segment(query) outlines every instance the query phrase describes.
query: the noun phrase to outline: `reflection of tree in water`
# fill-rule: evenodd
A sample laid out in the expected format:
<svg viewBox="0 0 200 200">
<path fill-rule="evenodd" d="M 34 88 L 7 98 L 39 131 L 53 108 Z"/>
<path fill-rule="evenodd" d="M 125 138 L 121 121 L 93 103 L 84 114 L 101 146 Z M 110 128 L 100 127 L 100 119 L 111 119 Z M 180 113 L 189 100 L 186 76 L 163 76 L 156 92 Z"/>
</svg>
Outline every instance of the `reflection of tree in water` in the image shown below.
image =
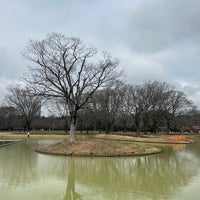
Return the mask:
<svg viewBox="0 0 200 200">
<path fill-rule="evenodd" d="M 81 198 L 81 197 L 75 190 L 75 170 L 74 159 L 68 159 L 68 168 L 69 166 L 68 173 L 68 177 L 67 186 L 66 193 L 64 199 L 65 200 L 80 200 Z"/>
<path fill-rule="evenodd" d="M 193 143 L 195 144 L 191 144 L 187 146 L 187 151 L 188 151 L 196 157 L 196 159 L 198 159 L 200 154 L 200 147 L 199 143 Z"/>
<path fill-rule="evenodd" d="M 199 165 L 199 159 L 195 159 L 190 157 L 185 158 L 184 156 L 180 156 L 179 153 L 175 152 L 170 148 L 166 148 L 164 153 L 159 155 L 150 156 L 133 158 L 121 159 L 107 158 L 109 159 L 89 159 L 75 160 L 75 166 L 76 179 L 89 185 L 97 185 L 98 190 L 100 186 L 100 188 L 108 192 L 115 194 L 115 199 L 126 199 L 126 195 L 134 195 L 135 198 L 139 199 L 143 197 L 147 197 L 150 199 L 157 199 L 168 198 L 176 192 L 190 180 L 194 176 L 195 176 L 198 170 L 198 166 L 191 171 L 191 168 L 194 164 Z M 92 191 L 95 193 L 98 193 L 98 191 Z"/>
<path fill-rule="evenodd" d="M 0 158 L 2 161 L 1 160 L 0 176 L 6 178 L 7 182 L 5 182 L 6 186 L 9 187 L 14 187 L 21 184 L 25 184 L 24 185 L 28 183 L 32 180 L 35 175 L 36 171 L 35 169 L 37 164 L 37 154 L 32 152 L 34 151 L 30 148 L 29 141 L 25 141 L 13 145 L 11 146 L 5 147 L 5 153 L 1 152 L 2 153 Z"/>
</svg>

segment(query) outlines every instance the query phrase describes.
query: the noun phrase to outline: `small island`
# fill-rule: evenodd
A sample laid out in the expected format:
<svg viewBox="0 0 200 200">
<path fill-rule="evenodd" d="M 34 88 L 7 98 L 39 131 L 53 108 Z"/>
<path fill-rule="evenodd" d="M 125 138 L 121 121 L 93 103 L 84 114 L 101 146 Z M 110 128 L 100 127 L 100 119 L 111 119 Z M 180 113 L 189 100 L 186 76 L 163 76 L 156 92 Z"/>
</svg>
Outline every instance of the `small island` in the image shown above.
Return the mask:
<svg viewBox="0 0 200 200">
<path fill-rule="evenodd" d="M 80 156 L 105 157 L 110 157 L 131 156 L 147 155 L 159 153 L 163 150 L 159 148 L 154 147 L 150 145 L 141 144 L 129 143 L 114 141 L 104 140 L 92 139 L 90 140 L 80 140 L 72 143 L 68 141 L 66 141 L 46 146 L 39 147 L 35 150 L 40 153 L 41 153 L 57 155 L 74 156 Z"/>
<path fill-rule="evenodd" d="M 151 135 L 139 137 L 127 136 L 123 135 L 107 134 L 95 134 L 95 135 L 88 137 L 80 139 L 74 142 L 70 142 L 67 140 L 58 143 L 40 147 L 35 150 L 40 153 L 58 155 L 72 156 L 107 157 L 133 156 L 149 155 L 158 153 L 162 152 L 162 149 L 154 146 L 153 144 L 159 143 L 164 144 L 178 144 L 176 145 L 185 144 L 189 144 L 194 142 L 194 140 L 187 138 L 186 140 L 185 136 L 178 140 L 174 140 L 174 136 L 163 135 L 161 136 L 155 136 Z M 152 144 L 146 144 L 150 142 Z"/>
</svg>

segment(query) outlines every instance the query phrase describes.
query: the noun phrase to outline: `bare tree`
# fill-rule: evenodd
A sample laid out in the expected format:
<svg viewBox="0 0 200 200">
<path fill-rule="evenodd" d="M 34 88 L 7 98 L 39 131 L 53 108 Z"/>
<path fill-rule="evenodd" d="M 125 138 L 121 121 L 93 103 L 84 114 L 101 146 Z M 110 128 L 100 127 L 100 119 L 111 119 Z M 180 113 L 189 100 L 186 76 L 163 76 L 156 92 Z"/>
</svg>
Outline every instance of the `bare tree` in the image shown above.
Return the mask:
<svg viewBox="0 0 200 200">
<path fill-rule="evenodd" d="M 9 88 L 9 94 L 6 96 L 7 102 L 10 106 L 12 106 L 17 110 L 17 114 L 23 118 L 24 124 L 24 130 L 26 129 L 30 130 L 32 121 L 38 116 L 40 115 L 41 109 L 41 98 L 37 96 L 31 96 L 28 88 L 20 88 L 19 84 L 18 86 L 12 87 Z"/>
<path fill-rule="evenodd" d="M 167 127 L 168 131 L 169 131 L 176 128 L 176 124 L 175 117 L 179 114 L 184 113 L 189 110 L 191 110 L 193 106 L 193 102 L 188 99 L 186 95 L 182 92 L 180 91 L 172 90 L 168 92 L 168 98 L 166 102 L 165 107 L 166 111 L 167 111 L 165 116 L 167 121 Z M 172 128 L 172 123 L 174 124 Z"/>
<path fill-rule="evenodd" d="M 4 105 L 0 107 L 0 129 L 6 130 L 10 130 L 14 128 L 14 123 L 16 119 L 16 109 L 14 107 L 10 106 L 9 106 Z"/>
<path fill-rule="evenodd" d="M 139 136 L 140 124 L 142 118 L 143 108 L 144 105 L 143 104 L 144 100 L 142 96 L 143 92 L 142 94 L 143 89 L 142 87 L 138 85 L 134 86 L 129 85 L 128 87 L 127 94 L 127 101 L 129 109 L 129 113 L 133 119 L 134 124 L 134 128 L 137 133 Z"/>
<path fill-rule="evenodd" d="M 165 82 L 153 81 L 146 81 L 143 85 L 135 86 L 129 86 L 127 94 L 127 100 L 129 107 L 129 111 L 132 114 L 136 131 L 139 129 L 140 122 L 142 121 L 143 129 L 146 134 L 147 131 L 157 132 L 159 126 L 163 126 L 166 124 L 169 131 L 171 128 L 173 122 L 175 124 L 175 116 L 181 112 L 185 113 L 185 109 L 190 109 L 193 103 L 187 99 L 186 95 L 182 92 L 174 90 L 174 87 Z"/>
<path fill-rule="evenodd" d="M 123 95 L 124 83 L 121 81 L 115 81 L 117 82 L 113 82 L 113 84 L 108 86 L 108 87 L 103 90 L 102 90 L 97 93 L 96 94 L 93 99 L 93 103 L 92 107 L 94 112 L 97 113 L 101 113 L 101 118 L 102 118 L 105 125 L 105 129 L 107 133 L 108 133 L 115 130 L 115 123 L 116 119 L 119 114 L 123 103 Z"/>
<path fill-rule="evenodd" d="M 76 123 L 78 111 L 86 105 L 96 90 L 114 79 L 116 75 L 115 69 L 118 64 L 118 60 L 105 53 L 101 56 L 97 54 L 97 50 L 93 47 L 84 45 L 80 39 L 76 38 L 70 38 L 58 33 L 50 33 L 45 39 L 40 41 L 36 40 L 37 41 L 30 40 L 28 45 L 22 54 L 36 65 L 30 66 L 31 75 L 25 79 L 26 83 L 32 88 L 35 94 L 55 98 L 61 98 L 64 100 L 70 115 L 70 135 L 69 140 L 72 142 L 76 140 L 75 136 L 76 134 Z"/>
</svg>

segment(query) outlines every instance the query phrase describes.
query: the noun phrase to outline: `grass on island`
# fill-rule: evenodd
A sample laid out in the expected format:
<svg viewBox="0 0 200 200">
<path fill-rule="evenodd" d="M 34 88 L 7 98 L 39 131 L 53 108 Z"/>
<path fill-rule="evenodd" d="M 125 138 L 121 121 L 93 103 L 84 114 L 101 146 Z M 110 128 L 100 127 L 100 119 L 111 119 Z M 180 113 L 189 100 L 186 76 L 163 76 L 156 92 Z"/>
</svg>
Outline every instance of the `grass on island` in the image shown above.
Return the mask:
<svg viewBox="0 0 200 200">
<path fill-rule="evenodd" d="M 36 151 L 42 153 L 58 155 L 75 156 L 101 156 L 99 157 L 106 156 L 114 157 L 117 156 L 127 156 L 146 155 L 153 154 L 161 152 L 161 149 L 147 145 L 143 144 L 125 143 L 117 141 L 109 141 L 105 140 L 89 139 L 91 140 L 83 139 L 85 140 L 80 140 L 73 143 L 66 141 L 51 145 L 37 148 Z"/>
</svg>

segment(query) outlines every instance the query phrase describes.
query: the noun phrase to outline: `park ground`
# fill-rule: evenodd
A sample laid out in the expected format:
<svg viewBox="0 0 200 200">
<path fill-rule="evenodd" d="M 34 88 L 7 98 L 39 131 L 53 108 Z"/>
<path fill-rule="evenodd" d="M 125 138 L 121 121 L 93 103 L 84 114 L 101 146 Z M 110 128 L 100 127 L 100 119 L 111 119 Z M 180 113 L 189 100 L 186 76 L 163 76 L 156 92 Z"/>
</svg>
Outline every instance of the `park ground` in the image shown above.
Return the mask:
<svg viewBox="0 0 200 200">
<path fill-rule="evenodd" d="M 127 156 L 146 155 L 158 153 L 162 151 L 160 148 L 154 147 L 156 143 L 173 144 L 181 145 L 190 143 L 195 142 L 200 142 L 200 135 L 193 135 L 189 134 L 185 135 L 170 135 L 164 134 L 150 135 L 152 134 L 144 135 L 139 136 L 141 137 L 137 137 L 132 133 L 126 133 L 124 136 L 124 133 L 112 134 L 87 133 L 78 134 L 76 143 L 68 143 L 68 135 L 61 131 L 60 132 L 50 131 L 45 132 L 37 131 L 36 132 L 32 131 L 30 134 L 29 140 L 34 139 L 43 139 L 64 140 L 53 145 L 38 147 L 35 151 L 42 153 L 59 155 L 76 156 Z M 0 132 L 0 139 L 6 140 L 27 139 L 27 133 L 13 132 Z"/>
</svg>

